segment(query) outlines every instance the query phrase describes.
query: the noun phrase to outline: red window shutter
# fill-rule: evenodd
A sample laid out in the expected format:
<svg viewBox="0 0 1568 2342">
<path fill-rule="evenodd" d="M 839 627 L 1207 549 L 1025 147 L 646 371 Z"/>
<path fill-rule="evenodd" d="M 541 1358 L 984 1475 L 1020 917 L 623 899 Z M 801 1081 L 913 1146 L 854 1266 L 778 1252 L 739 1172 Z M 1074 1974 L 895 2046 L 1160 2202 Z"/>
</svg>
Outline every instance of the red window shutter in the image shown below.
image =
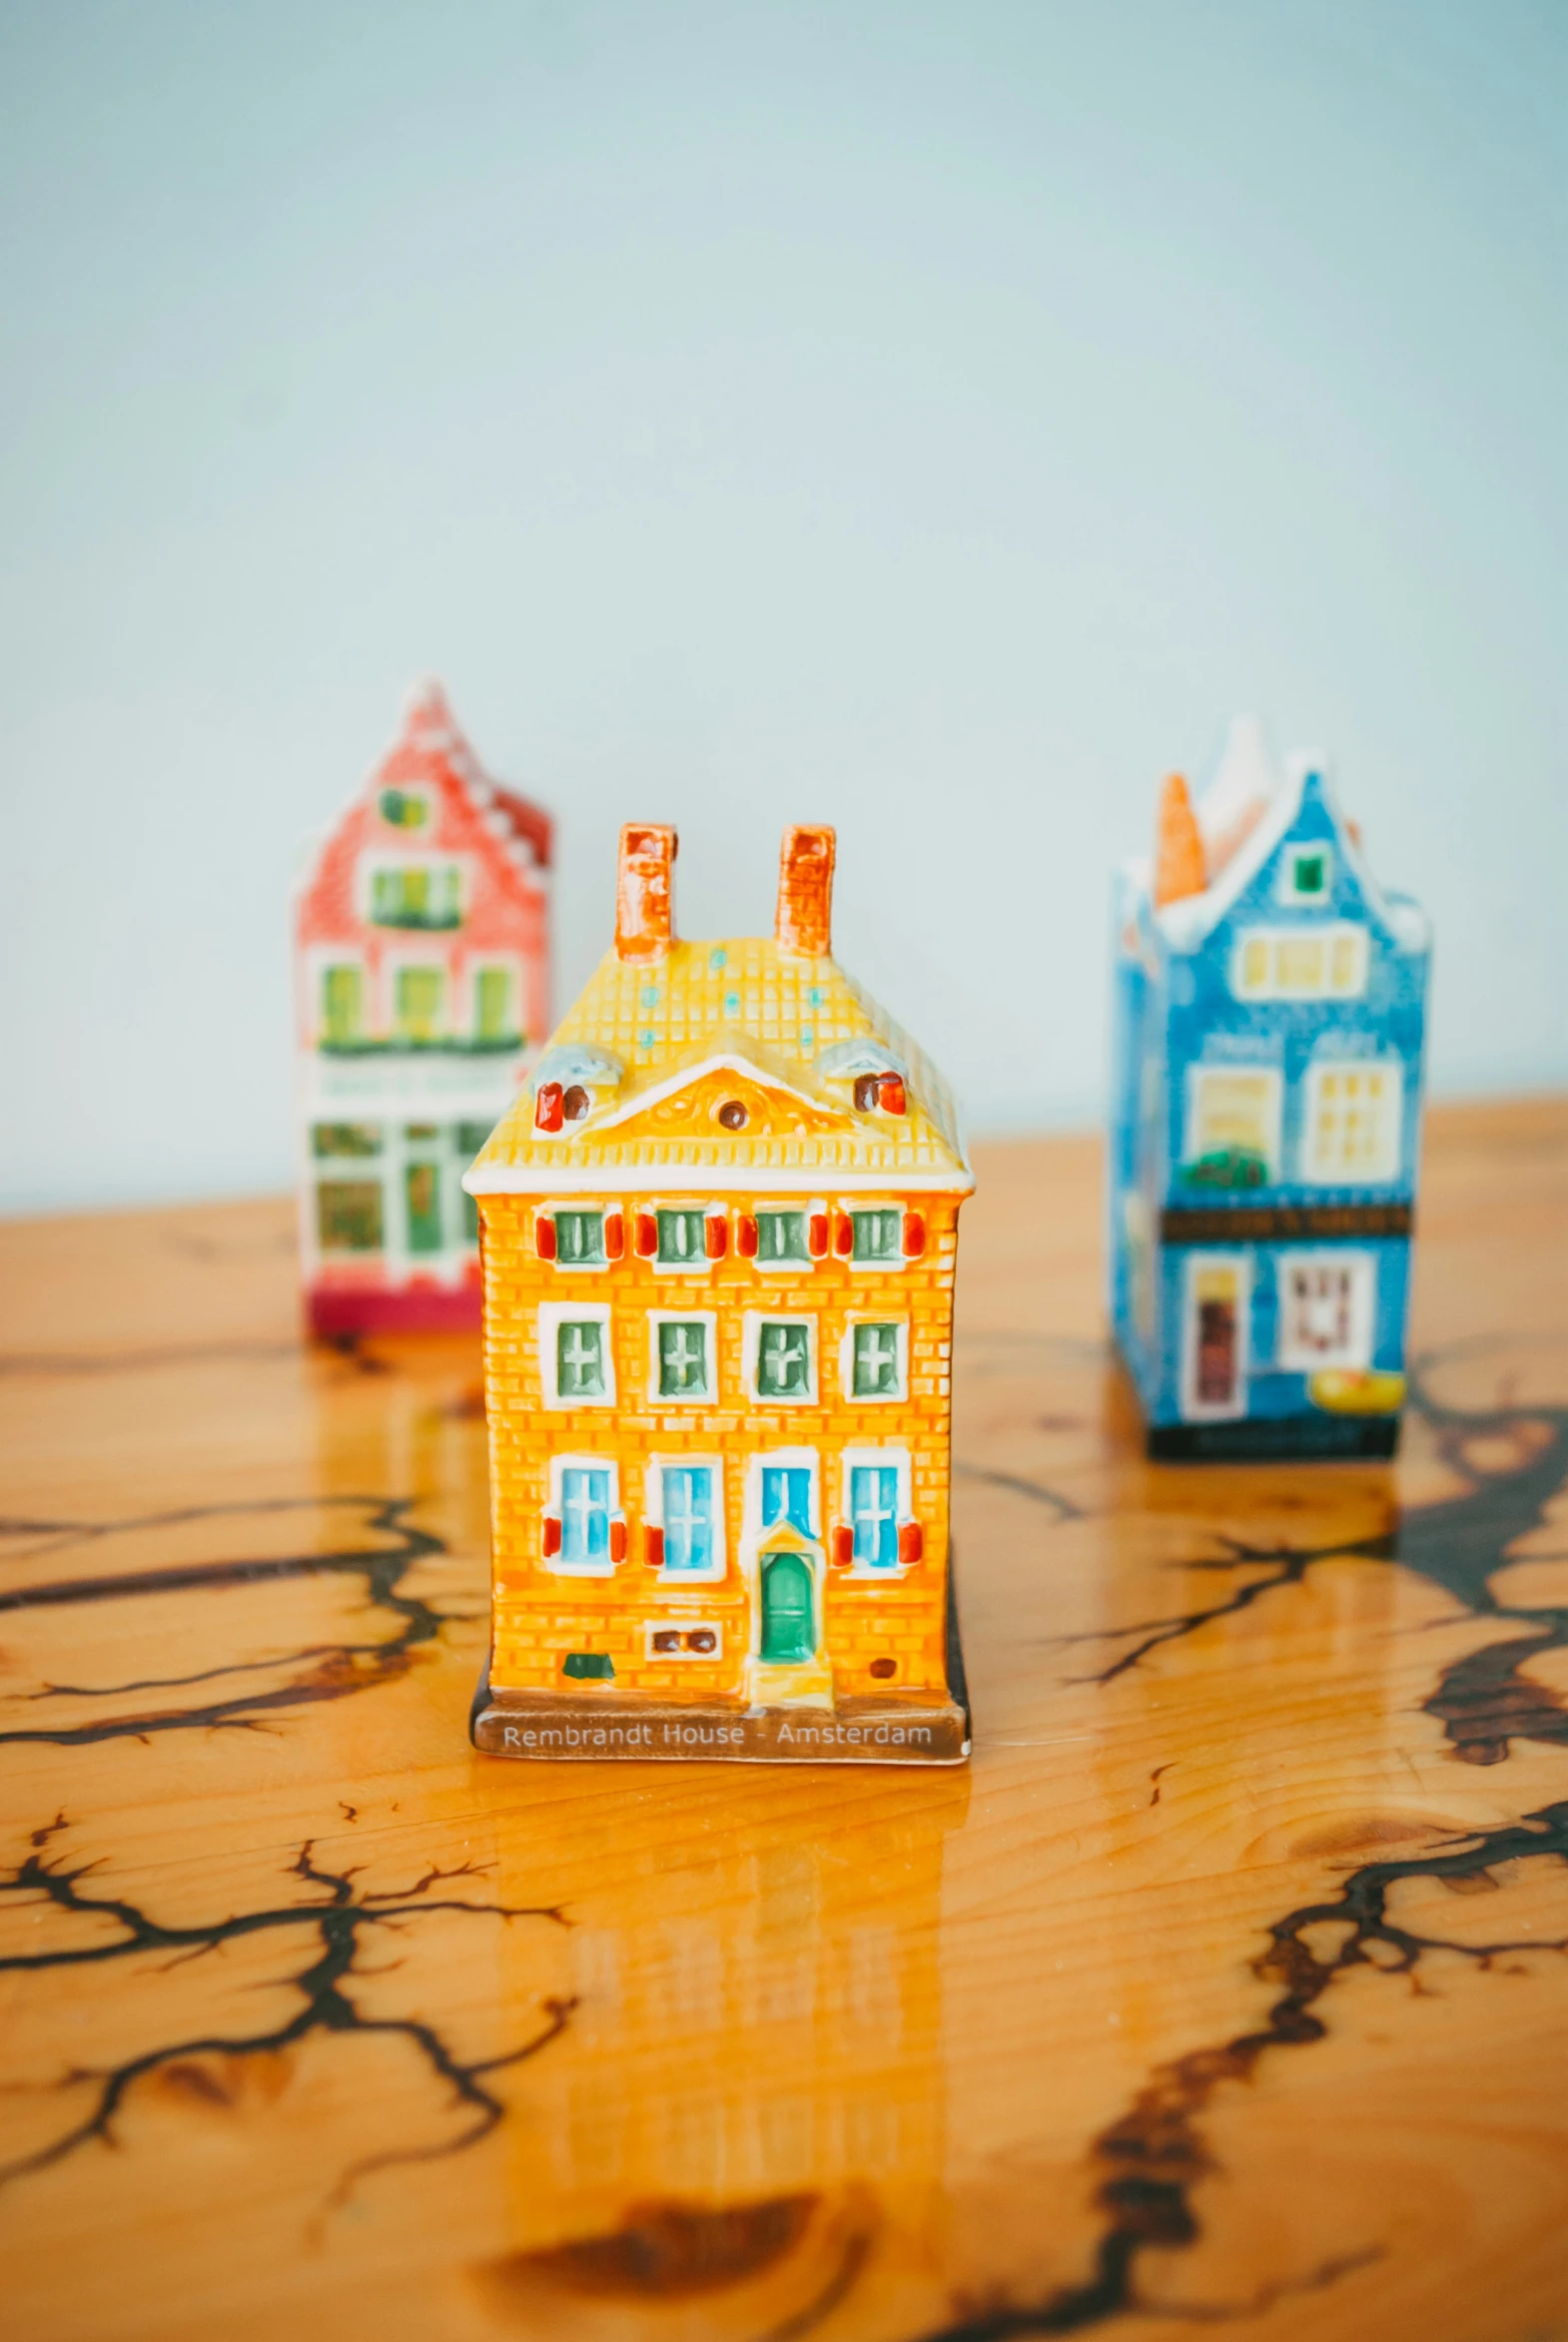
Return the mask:
<svg viewBox="0 0 1568 2342">
<path fill-rule="evenodd" d="M 722 1214 L 710 1213 L 705 1216 L 704 1227 L 704 1246 L 706 1256 L 711 1259 L 723 1258 L 727 1250 L 728 1234 L 728 1221 Z"/>
<path fill-rule="evenodd" d="M 854 1557 L 854 1530 L 850 1524 L 835 1525 L 832 1534 L 831 1560 L 834 1566 L 843 1567 L 852 1564 Z"/>
<path fill-rule="evenodd" d="M 847 1258 L 852 1253 L 854 1242 L 854 1226 L 852 1218 L 848 1213 L 840 1212 L 835 1217 L 834 1250 L 839 1256 Z"/>
<path fill-rule="evenodd" d="M 808 1250 L 813 1258 L 823 1258 L 828 1251 L 829 1233 L 828 1216 L 824 1213 L 812 1213 L 809 1218 L 808 1233 Z"/>
<path fill-rule="evenodd" d="M 561 1519 L 557 1516 L 547 1512 L 541 1518 L 541 1540 L 543 1557 L 547 1559 L 557 1554 L 561 1547 Z"/>
<path fill-rule="evenodd" d="M 627 1548 L 627 1528 L 624 1518 L 614 1518 L 609 1525 L 609 1556 L 612 1564 L 619 1564 L 625 1560 Z"/>
<path fill-rule="evenodd" d="M 638 1212 L 636 1216 L 635 1235 L 635 1247 L 638 1255 L 645 1258 L 651 1258 L 657 1250 L 657 1225 L 654 1215 L 648 1212 Z"/>
<path fill-rule="evenodd" d="M 648 1525 L 645 1531 L 645 1560 L 648 1567 L 656 1570 L 664 1567 L 664 1531 L 660 1526 Z"/>
<path fill-rule="evenodd" d="M 563 1127 L 563 1090 L 559 1083 L 547 1083 L 539 1085 L 535 1100 L 535 1128 L 545 1132 L 557 1132 Z"/>
<path fill-rule="evenodd" d="M 882 1112 L 902 1116 L 907 1113 L 907 1101 L 905 1085 L 901 1076 L 889 1074 L 881 1078 L 879 1090 L 879 1102 Z"/>
<path fill-rule="evenodd" d="M 535 1215 L 535 1239 L 537 1256 L 545 1260 L 554 1260 L 557 1255 L 556 1230 L 553 1215 L 542 1211 Z"/>
<path fill-rule="evenodd" d="M 901 1566 L 910 1567 L 919 1563 L 923 1557 L 923 1531 L 920 1522 L 911 1521 L 901 1524 L 898 1535 L 898 1556 Z"/>
<path fill-rule="evenodd" d="M 737 1216 L 736 1229 L 736 1246 L 738 1255 L 745 1258 L 755 1258 L 758 1247 L 758 1228 L 755 1214 L 742 1213 Z"/>
<path fill-rule="evenodd" d="M 902 1240 L 902 1249 L 906 1257 L 913 1258 L 923 1254 L 927 1244 L 927 1228 L 924 1214 L 908 1209 L 904 1214 Z"/>
</svg>

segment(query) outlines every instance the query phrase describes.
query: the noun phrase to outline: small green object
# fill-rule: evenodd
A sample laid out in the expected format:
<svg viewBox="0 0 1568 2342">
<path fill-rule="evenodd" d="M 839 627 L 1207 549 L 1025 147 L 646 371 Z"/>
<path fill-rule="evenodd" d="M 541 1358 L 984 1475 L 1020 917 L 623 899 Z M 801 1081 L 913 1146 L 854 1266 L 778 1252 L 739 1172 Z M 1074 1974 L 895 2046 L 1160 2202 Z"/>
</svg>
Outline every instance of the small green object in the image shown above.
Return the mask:
<svg viewBox="0 0 1568 2342">
<path fill-rule="evenodd" d="M 707 1325 L 700 1320 L 665 1320 L 658 1325 L 659 1394 L 669 1398 L 703 1393 L 707 1386 Z"/>
<path fill-rule="evenodd" d="M 757 1363 L 757 1389 L 761 1397 L 805 1398 L 810 1396 L 809 1334 L 805 1323 L 766 1323 L 760 1328 Z"/>
<path fill-rule="evenodd" d="M 573 1652 L 566 1655 L 563 1662 L 563 1673 L 568 1679 L 590 1681 L 612 1681 L 616 1675 L 611 1655 L 582 1652 Z"/>
<path fill-rule="evenodd" d="M 442 1234 L 437 1167 L 431 1162 L 408 1163 L 404 1173 L 407 1216 L 407 1238 L 409 1251 L 413 1253 L 439 1252 L 442 1245 Z"/>
<path fill-rule="evenodd" d="M 657 1214 L 658 1264 L 682 1266 L 702 1262 L 706 1256 L 703 1211 L 696 1209 L 660 1209 Z"/>
<path fill-rule="evenodd" d="M 604 1325 L 598 1318 L 584 1321 L 563 1321 L 557 1327 L 557 1386 L 561 1397 L 596 1397 L 605 1395 Z"/>
<path fill-rule="evenodd" d="M 858 1398 L 896 1396 L 898 1392 L 898 1327 L 896 1323 L 857 1324 L 853 1330 L 853 1395 Z"/>
<path fill-rule="evenodd" d="M 317 1189 L 319 1243 L 323 1252 L 378 1251 L 384 1247 L 383 1191 L 380 1179 L 364 1180 L 323 1179 Z"/>
<path fill-rule="evenodd" d="M 362 1029 L 363 985 L 362 970 L 353 965 L 328 967 L 323 974 L 323 1035 L 326 1045 L 330 1047 L 353 1043 L 360 1037 Z"/>
<path fill-rule="evenodd" d="M 806 1262 L 809 1258 L 806 1213 L 802 1210 L 760 1210 L 757 1215 L 758 1238 L 757 1259 L 763 1262 Z"/>
<path fill-rule="evenodd" d="M 380 1124 L 318 1124 L 313 1127 L 313 1151 L 317 1158 L 349 1157 L 354 1158 L 374 1157 L 382 1151 L 383 1133 Z"/>
<path fill-rule="evenodd" d="M 380 802 L 380 810 L 384 819 L 392 826 L 410 829 L 420 827 L 425 821 L 427 809 L 423 797 L 392 788 L 382 791 Z"/>
<path fill-rule="evenodd" d="M 1301 896 L 1314 896 L 1323 893 L 1326 880 L 1326 863 L 1323 853 L 1297 855 L 1294 864 L 1294 891 Z"/>
<path fill-rule="evenodd" d="M 1267 1162 L 1258 1152 L 1240 1147 L 1231 1147 L 1209 1151 L 1182 1169 L 1180 1175 L 1184 1183 L 1231 1189 L 1258 1187 L 1267 1183 Z"/>
<path fill-rule="evenodd" d="M 511 973 L 503 968 L 480 968 L 475 976 L 475 1034 L 478 1041 L 496 1043 L 512 1038 L 514 1034 L 514 1022 L 511 1015 Z"/>
</svg>

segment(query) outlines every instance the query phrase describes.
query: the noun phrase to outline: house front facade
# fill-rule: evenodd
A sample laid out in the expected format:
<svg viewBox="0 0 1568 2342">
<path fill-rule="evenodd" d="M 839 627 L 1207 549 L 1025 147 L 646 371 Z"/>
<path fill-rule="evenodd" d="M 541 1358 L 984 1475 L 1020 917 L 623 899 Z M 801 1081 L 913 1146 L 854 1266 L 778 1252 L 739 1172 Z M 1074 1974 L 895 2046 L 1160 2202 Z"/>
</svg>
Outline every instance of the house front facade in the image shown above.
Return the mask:
<svg viewBox="0 0 1568 2342">
<path fill-rule="evenodd" d="M 1209 818 L 1169 784 L 1156 863 L 1122 872 L 1116 906 L 1115 1107 L 1111 1172 L 1112 1317 L 1149 1424 L 1151 1452 L 1172 1456 L 1372 1455 L 1392 1453 L 1402 1404 L 1430 934 L 1417 905 L 1378 886 L 1322 772 L 1303 763 L 1288 782 L 1274 782 L 1244 731 L 1229 760 L 1251 770 L 1256 788 L 1236 811 L 1233 772 Z"/>
<path fill-rule="evenodd" d="M 466 1179 L 482 1214 L 493 1531 L 493 1647 L 474 1727 L 478 1745 L 507 1755 L 832 1756 L 954 1762 L 967 1748 L 967 1721 L 950 1685 L 948 1514 L 951 1319 L 959 1205 L 972 1184 L 945 1088 L 925 1060 L 838 968 L 827 947 L 832 832 L 795 830 L 786 841 L 776 937 L 700 944 L 675 940 L 669 918 L 673 832 L 645 827 L 623 833 L 617 942 Z"/>
<path fill-rule="evenodd" d="M 550 819 L 484 775 L 434 684 L 410 699 L 401 736 L 312 861 L 297 895 L 295 916 L 300 1247 L 311 1327 L 326 1338 L 378 1330 L 477 1326 L 480 1311 L 476 1210 L 460 1179 L 516 1092 L 548 1026 Z"/>
</svg>

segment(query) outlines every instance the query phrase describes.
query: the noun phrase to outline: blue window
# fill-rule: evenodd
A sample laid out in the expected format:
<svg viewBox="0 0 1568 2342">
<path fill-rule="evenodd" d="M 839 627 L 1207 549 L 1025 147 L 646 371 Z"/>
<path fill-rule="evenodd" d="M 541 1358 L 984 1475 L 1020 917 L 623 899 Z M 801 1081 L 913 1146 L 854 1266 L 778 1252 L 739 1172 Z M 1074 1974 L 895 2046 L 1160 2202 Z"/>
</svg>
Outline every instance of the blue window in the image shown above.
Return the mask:
<svg viewBox="0 0 1568 2342">
<path fill-rule="evenodd" d="M 811 1471 L 807 1466 L 764 1466 L 762 1476 L 762 1524 L 765 1531 L 786 1520 L 803 1536 L 809 1538 L 813 1536 L 810 1505 Z"/>
<path fill-rule="evenodd" d="M 897 1498 L 898 1474 L 894 1466 L 854 1466 L 851 1470 L 850 1506 L 853 1531 L 853 1560 L 860 1567 L 896 1567 L 898 1556 Z"/>
<path fill-rule="evenodd" d="M 607 1468 L 567 1467 L 561 1470 L 561 1557 L 564 1562 L 584 1564 L 607 1559 L 611 1502 L 611 1474 Z"/>
<path fill-rule="evenodd" d="M 662 1477 L 664 1524 L 664 1566 L 667 1571 L 708 1571 L 712 1566 L 714 1554 L 714 1472 L 711 1466 L 665 1467 Z"/>
</svg>

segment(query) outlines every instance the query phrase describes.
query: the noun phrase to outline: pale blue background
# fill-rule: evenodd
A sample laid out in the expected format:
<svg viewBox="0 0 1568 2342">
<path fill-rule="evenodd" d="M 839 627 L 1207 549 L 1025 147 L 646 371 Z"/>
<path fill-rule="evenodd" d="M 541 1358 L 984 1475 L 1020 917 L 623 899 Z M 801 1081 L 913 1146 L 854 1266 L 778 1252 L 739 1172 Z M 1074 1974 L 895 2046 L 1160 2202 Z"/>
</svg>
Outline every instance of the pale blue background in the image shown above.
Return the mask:
<svg viewBox="0 0 1568 2342">
<path fill-rule="evenodd" d="M 0 9 L 4 894 L 4 1199 L 17 1205 L 261 1188 L 289 1175 L 286 891 L 297 836 L 329 818 L 386 740 L 408 680 L 438 670 L 483 757 L 557 809 L 562 841 L 558 963 L 563 1004 L 608 939 L 615 825 L 632 815 L 681 825 L 680 921 L 692 935 L 765 925 L 785 818 L 841 825 L 840 953 L 945 1062 L 979 1129 L 1091 1118 L 1104 1082 L 1108 866 L 1145 842 L 1162 771 L 1204 766 L 1233 707 L 1265 711 L 1280 742 L 1326 746 L 1381 874 L 1423 896 L 1438 927 L 1433 1069 L 1439 1093 L 1535 1086 L 1568 1079 L 1568 791 L 1564 769 L 1564 242 L 1568 8 L 1503 0 L 1214 5 L 691 5 L 11 3 Z"/>
</svg>

